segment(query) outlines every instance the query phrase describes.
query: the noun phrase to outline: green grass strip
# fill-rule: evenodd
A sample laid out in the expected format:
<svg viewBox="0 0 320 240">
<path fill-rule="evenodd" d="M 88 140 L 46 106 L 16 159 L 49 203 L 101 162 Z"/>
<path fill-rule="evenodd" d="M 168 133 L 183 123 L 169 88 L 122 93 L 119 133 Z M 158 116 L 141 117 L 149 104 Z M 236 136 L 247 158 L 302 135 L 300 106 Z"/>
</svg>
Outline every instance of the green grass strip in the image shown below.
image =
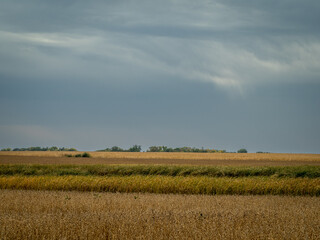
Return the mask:
<svg viewBox="0 0 320 240">
<path fill-rule="evenodd" d="M 42 190 L 63 190 L 68 191 L 72 190 L 81 191 L 114 192 L 122 192 L 126 193 L 137 192 L 160 193 L 169 194 L 207 194 L 211 195 L 220 194 L 255 195 L 291 195 L 296 196 L 301 195 L 320 196 L 320 179 L 300 178 L 282 178 L 252 177 L 234 178 L 224 177 L 216 178 L 201 176 L 196 177 L 190 176 L 191 177 L 151 176 L 138 176 L 113 176 L 109 177 L 93 176 L 0 176 L 0 189 L 7 189 Z"/>
<path fill-rule="evenodd" d="M 277 167 L 230 167 L 226 166 L 222 167 L 212 166 L 183 166 L 161 165 L 12 165 L 8 164 L 6 165 L 0 165 L 0 175 L 10 176 L 14 175 L 31 176 L 66 176 L 70 175 L 75 176 L 132 176 L 136 175 L 149 176 L 196 176 L 219 177 L 231 177 L 235 178 L 240 177 L 255 177 L 259 176 L 264 177 L 273 177 L 280 178 L 284 177 L 297 178 L 320 178 L 320 166 L 299 166 Z"/>
</svg>

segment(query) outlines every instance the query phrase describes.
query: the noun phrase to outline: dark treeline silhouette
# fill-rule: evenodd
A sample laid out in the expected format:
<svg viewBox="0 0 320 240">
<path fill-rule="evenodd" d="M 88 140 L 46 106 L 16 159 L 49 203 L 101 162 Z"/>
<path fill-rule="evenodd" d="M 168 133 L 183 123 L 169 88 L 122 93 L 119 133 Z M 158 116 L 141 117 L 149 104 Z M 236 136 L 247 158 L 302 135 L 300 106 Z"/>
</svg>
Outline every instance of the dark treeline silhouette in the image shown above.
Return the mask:
<svg viewBox="0 0 320 240">
<path fill-rule="evenodd" d="M 53 147 L 36 147 L 20 148 L 13 148 L 15 149 L 8 148 L 4 148 L 0 150 L 2 151 L 77 151 L 77 149 L 73 148 L 67 148 L 63 147 L 59 148 L 55 146 L 51 146 Z"/>
</svg>

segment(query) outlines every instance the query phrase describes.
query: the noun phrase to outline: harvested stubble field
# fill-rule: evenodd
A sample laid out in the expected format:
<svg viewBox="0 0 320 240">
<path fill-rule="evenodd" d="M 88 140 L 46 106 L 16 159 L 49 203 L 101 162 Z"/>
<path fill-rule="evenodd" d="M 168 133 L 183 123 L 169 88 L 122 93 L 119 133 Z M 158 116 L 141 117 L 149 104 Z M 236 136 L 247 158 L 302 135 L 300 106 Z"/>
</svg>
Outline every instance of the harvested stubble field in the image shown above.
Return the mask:
<svg viewBox="0 0 320 240">
<path fill-rule="evenodd" d="M 145 152 L 141 153 L 117 152 L 89 152 L 92 158 L 82 158 L 66 157 L 67 154 L 75 155 L 76 154 L 81 154 L 84 152 L 29 152 L 0 152 L 0 164 L 162 164 L 177 165 L 181 164 L 186 165 L 197 165 L 242 166 L 289 166 L 312 165 L 316 165 L 320 166 L 320 154 L 295 154 L 251 153 L 196 153 L 155 153 Z"/>
<path fill-rule="evenodd" d="M 316 197 L 260 196 L 219 196 L 185 195 L 132 194 L 53 191 L 44 191 L 0 190 L 0 239 L 320 239 L 320 199 Z"/>
</svg>

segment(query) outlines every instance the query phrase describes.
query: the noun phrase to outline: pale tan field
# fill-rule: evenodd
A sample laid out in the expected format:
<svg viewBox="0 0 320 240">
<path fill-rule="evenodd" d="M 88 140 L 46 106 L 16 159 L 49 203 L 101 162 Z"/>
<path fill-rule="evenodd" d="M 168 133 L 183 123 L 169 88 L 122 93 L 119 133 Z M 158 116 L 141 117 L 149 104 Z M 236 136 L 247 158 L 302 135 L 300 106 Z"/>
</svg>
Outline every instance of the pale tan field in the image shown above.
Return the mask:
<svg viewBox="0 0 320 240">
<path fill-rule="evenodd" d="M 150 153 L 146 152 L 139 153 L 117 152 L 89 152 L 92 156 L 92 158 L 69 158 L 64 155 L 69 154 L 78 154 L 84 152 L 29 152 L 0 152 L 0 164 L 84 164 L 173 164 L 196 165 L 226 165 L 235 166 L 239 165 L 256 166 L 283 166 L 314 165 L 320 165 L 320 154 L 276 154 L 270 153 L 266 154 L 246 153 L 248 154 L 228 153 Z"/>
<path fill-rule="evenodd" d="M 138 194 L 62 192 L 0 190 L 0 239 L 320 239 L 320 198 L 316 197 L 243 196 L 162 195 L 152 194 Z"/>
<path fill-rule="evenodd" d="M 148 159 L 206 159 L 215 160 L 219 159 L 224 160 L 224 159 L 233 160 L 268 160 L 291 161 L 320 161 L 320 154 L 300 154 L 278 153 L 216 153 L 178 153 L 156 152 L 157 153 L 149 152 L 141 152 L 137 153 L 133 152 L 88 152 L 95 158 L 112 158 L 110 159 L 119 158 L 121 159 L 125 158 L 129 158 L 137 159 L 135 158 Z M 43 152 L 43 151 L 38 152 L 34 151 L 23 151 L 19 152 L 0 152 L 0 155 L 28 156 L 58 157 L 65 156 L 65 154 L 72 154 L 85 153 L 83 152 L 79 152 L 47 151 Z"/>
</svg>

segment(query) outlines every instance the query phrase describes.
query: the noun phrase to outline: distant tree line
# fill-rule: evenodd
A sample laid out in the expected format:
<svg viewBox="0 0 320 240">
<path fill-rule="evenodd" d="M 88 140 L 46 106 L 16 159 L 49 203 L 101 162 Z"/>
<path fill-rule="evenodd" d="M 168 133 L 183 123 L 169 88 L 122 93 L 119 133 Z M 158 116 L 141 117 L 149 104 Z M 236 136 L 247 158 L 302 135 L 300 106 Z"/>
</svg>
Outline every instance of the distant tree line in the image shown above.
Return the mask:
<svg viewBox="0 0 320 240">
<path fill-rule="evenodd" d="M 0 150 L 2 151 L 77 151 L 77 149 L 73 148 L 67 148 L 63 147 L 59 148 L 55 146 L 51 146 L 53 147 L 36 147 L 20 148 L 13 148 L 15 149 L 8 148 L 4 148 Z"/>
<path fill-rule="evenodd" d="M 201 153 L 226 153 L 226 150 L 208 149 L 203 148 L 187 147 L 181 147 L 173 148 L 165 146 L 152 146 L 146 151 L 149 152 L 180 152 Z M 59 148 L 55 146 L 51 146 L 53 147 L 38 147 L 18 148 L 13 148 L 15 149 L 8 148 L 4 148 L 0 150 L 2 151 L 77 151 L 77 149 L 73 148 L 67 148 L 63 147 Z M 116 146 L 115 146 L 101 150 L 96 150 L 99 152 L 141 152 L 142 149 L 140 145 L 134 145 L 128 149 L 124 149 L 120 147 Z M 239 153 L 247 153 L 246 149 L 242 148 L 237 151 Z M 256 152 L 259 153 L 267 153 L 265 152 Z"/>
<path fill-rule="evenodd" d="M 114 146 L 110 148 L 108 148 L 101 150 L 96 150 L 99 152 L 141 152 L 141 148 L 142 149 L 140 145 L 135 145 L 130 148 L 128 149 L 123 149 L 117 146 Z"/>
<path fill-rule="evenodd" d="M 224 153 L 227 151 L 225 150 L 208 149 L 200 148 L 202 149 L 191 147 L 183 147 L 173 148 L 165 146 L 152 146 L 146 151 L 149 152 L 186 152 L 205 153 L 216 153 L 214 152 Z M 128 149 L 123 149 L 117 146 L 115 146 L 101 150 L 97 150 L 97 151 L 102 152 L 141 152 L 141 146 L 139 145 L 135 145 Z"/>
<path fill-rule="evenodd" d="M 165 146 L 152 146 L 146 151 L 149 152 L 187 152 L 204 153 L 216 153 L 214 152 L 224 153 L 227 151 L 225 150 L 207 149 L 201 148 L 202 149 L 191 147 L 181 147 L 173 148 Z"/>
</svg>

